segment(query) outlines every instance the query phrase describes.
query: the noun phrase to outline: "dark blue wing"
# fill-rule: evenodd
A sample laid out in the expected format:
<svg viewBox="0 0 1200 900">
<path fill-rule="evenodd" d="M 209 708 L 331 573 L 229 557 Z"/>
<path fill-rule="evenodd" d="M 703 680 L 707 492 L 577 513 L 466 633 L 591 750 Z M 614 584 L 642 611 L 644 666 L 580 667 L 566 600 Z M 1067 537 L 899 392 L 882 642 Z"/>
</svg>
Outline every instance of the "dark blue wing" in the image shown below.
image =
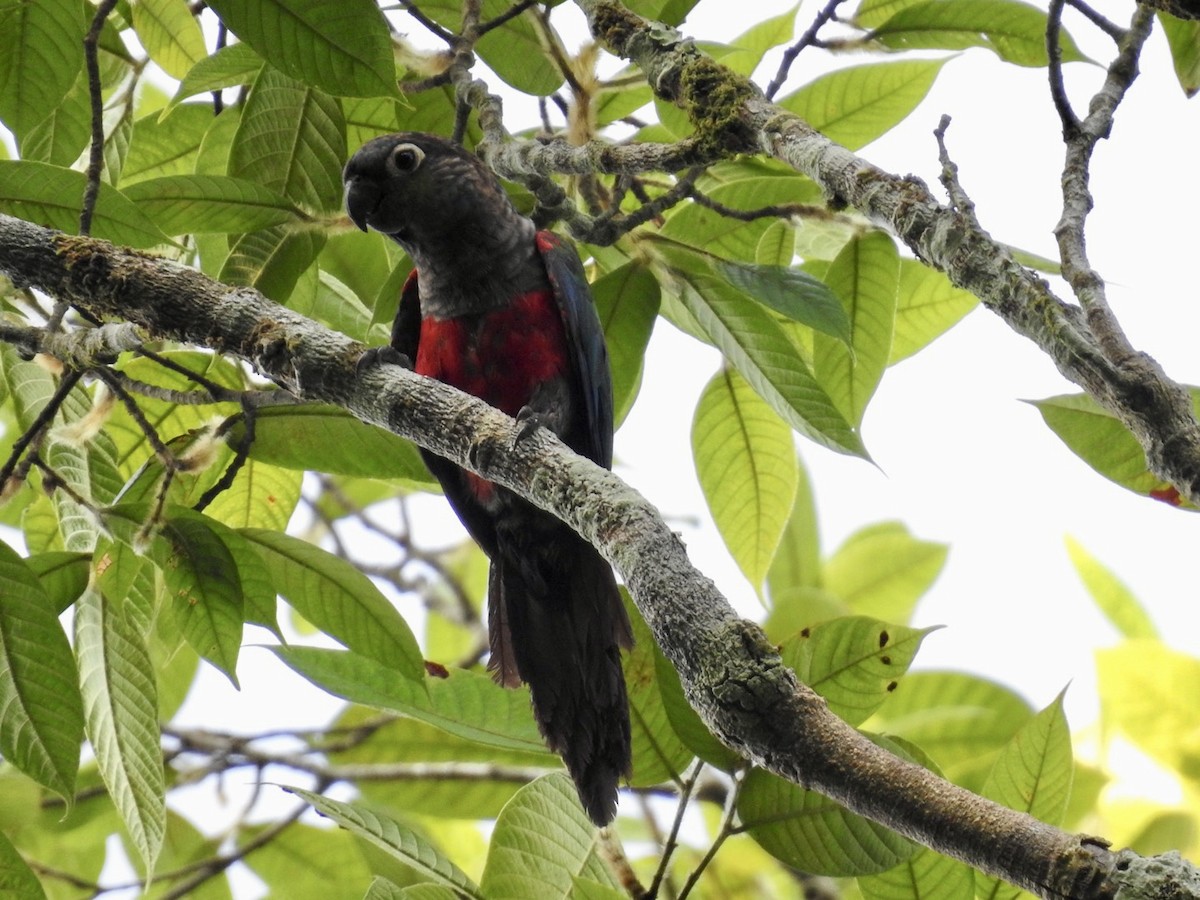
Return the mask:
<svg viewBox="0 0 1200 900">
<path fill-rule="evenodd" d="M 586 432 L 581 437 L 585 446 L 574 448 L 606 468 L 611 468 L 613 447 L 613 400 L 611 376 L 603 330 L 594 306 L 584 272 L 576 250 L 549 231 L 540 231 L 537 236 L 537 247 L 543 259 L 563 320 L 573 367 L 577 375 L 586 422 Z"/>
</svg>

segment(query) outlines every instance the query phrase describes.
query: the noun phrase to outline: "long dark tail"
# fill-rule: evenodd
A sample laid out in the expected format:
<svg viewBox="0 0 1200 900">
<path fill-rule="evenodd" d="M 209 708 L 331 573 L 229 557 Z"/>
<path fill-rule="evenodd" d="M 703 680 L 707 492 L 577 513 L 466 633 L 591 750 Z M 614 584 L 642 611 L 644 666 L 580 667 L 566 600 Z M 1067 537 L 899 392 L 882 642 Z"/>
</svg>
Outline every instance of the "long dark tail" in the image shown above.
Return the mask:
<svg viewBox="0 0 1200 900">
<path fill-rule="evenodd" d="M 489 579 L 489 624 L 492 655 L 489 665 L 498 681 L 511 687 L 522 681 L 530 684 L 534 716 L 549 747 L 562 756 L 587 813 L 598 826 L 607 825 L 615 817 L 618 781 L 630 771 L 630 721 L 619 650 L 632 646 L 632 631 L 609 564 L 588 544 L 563 524 L 538 512 L 531 518 L 523 516 L 522 529 L 501 529 Z"/>
</svg>

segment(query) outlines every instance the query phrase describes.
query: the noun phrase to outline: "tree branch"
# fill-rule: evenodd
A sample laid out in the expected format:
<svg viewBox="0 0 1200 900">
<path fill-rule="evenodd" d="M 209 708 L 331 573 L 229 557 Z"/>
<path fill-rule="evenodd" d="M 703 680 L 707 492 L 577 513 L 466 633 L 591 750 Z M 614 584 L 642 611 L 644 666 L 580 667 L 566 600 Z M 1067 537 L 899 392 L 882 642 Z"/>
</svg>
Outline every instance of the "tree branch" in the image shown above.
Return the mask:
<svg viewBox="0 0 1200 900">
<path fill-rule="evenodd" d="M 121 317 L 144 328 L 151 336 L 202 345 L 240 357 L 301 398 L 338 404 L 363 420 L 389 429 L 514 491 L 563 519 L 602 551 L 620 573 L 660 646 L 679 672 L 687 697 L 716 735 L 748 759 L 919 842 L 1046 897 L 1112 898 L 1127 858 L 1109 852 L 1100 840 L 1073 836 L 977 796 L 883 750 L 833 715 L 820 697 L 800 683 L 754 624 L 739 619 L 712 581 L 693 568 L 678 537 L 646 500 L 613 474 L 571 452 L 545 429 L 514 446 L 515 422 L 479 400 L 395 366 L 377 366 L 359 374 L 355 367 L 364 346 L 271 302 L 252 289 L 222 285 L 189 268 L 87 238 L 66 236 L 8 216 L 0 216 L 0 271 L 100 318 Z"/>
</svg>

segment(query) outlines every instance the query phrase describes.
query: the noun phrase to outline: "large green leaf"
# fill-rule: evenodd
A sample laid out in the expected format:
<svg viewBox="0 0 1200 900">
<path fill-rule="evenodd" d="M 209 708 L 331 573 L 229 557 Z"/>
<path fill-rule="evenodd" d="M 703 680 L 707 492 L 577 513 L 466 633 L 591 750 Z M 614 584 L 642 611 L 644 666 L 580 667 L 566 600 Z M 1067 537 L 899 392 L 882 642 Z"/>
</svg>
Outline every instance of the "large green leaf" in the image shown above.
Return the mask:
<svg viewBox="0 0 1200 900">
<path fill-rule="evenodd" d="M 329 753 L 332 764 L 340 766 L 377 766 L 385 770 L 407 765 L 422 771 L 422 777 L 360 781 L 360 791 L 367 802 L 442 819 L 474 820 L 496 817 L 504 804 L 526 780 L 562 767 L 559 761 L 542 750 L 534 753 L 503 749 L 451 734 L 435 725 L 402 716 L 380 727 L 376 711 L 364 707 L 351 705 L 335 723 L 337 729 L 352 729 L 370 721 L 371 737 L 351 747 Z M 465 767 L 474 767 L 470 778 L 460 777 Z"/>
<path fill-rule="evenodd" d="M 1117 647 L 1096 651 L 1102 720 L 1107 727 L 1116 727 L 1134 744 L 1159 763 L 1184 777 L 1193 786 L 1200 784 L 1200 751 L 1195 736 L 1200 733 L 1200 708 L 1192 701 L 1200 689 L 1200 661 L 1193 655 L 1178 651 L 1154 639 L 1126 640 Z"/>
<path fill-rule="evenodd" d="M 751 584 L 760 591 L 791 511 L 797 488 L 796 455 L 791 429 L 735 371 L 724 367 L 706 386 L 696 408 L 691 437 L 697 475 L 714 520 L 728 549 Z"/>
<path fill-rule="evenodd" d="M 157 715 L 158 711 L 154 672 L 144 637 L 131 623 L 118 600 L 109 599 L 97 591 L 87 590 L 75 608 L 75 646 L 86 715 L 87 733 L 109 793 L 148 872 L 152 872 L 163 842 L 166 814 L 164 776 Z"/>
<path fill-rule="evenodd" d="M 908 622 L 916 603 L 932 584 L 942 570 L 948 554 L 948 545 L 916 539 L 900 522 L 885 522 L 866 527 L 851 535 L 826 562 L 822 574 L 822 585 L 855 612 L 889 621 Z"/>
<path fill-rule="evenodd" d="M 316 273 L 309 271 L 325 243 L 325 232 L 311 229 L 296 230 L 287 226 L 274 226 L 266 229 L 241 235 L 230 244 L 228 254 L 218 270 L 217 279 L 226 283 L 251 285 L 270 298 L 289 305 L 293 302 L 293 292 L 307 271 L 311 277 Z"/>
<path fill-rule="evenodd" d="M 431 677 L 420 683 L 401 677 L 389 666 L 352 652 L 293 646 L 271 649 L 285 664 L 331 693 L 353 702 L 406 715 L 436 726 L 455 735 L 507 750 L 545 753 L 548 759 L 553 758 L 545 748 L 531 714 L 527 689 L 509 690 L 496 685 L 488 676 L 466 670 L 449 669 L 445 677 Z"/>
<path fill-rule="evenodd" d="M 250 83 L 262 68 L 263 60 L 249 44 L 237 43 L 222 48 L 198 61 L 183 78 L 175 94 L 160 116 L 164 120 L 173 114 L 173 110 L 185 99 L 198 93 L 213 92 Z"/>
<path fill-rule="evenodd" d="M 760 21 L 726 44 L 704 47 L 725 66 L 747 77 L 753 74 L 767 51 L 791 41 L 795 33 L 796 15 L 800 4 L 798 3 L 780 14 Z"/>
<path fill-rule="evenodd" d="M 340 0 L 336 4 L 320 0 L 214 0 L 210 5 L 229 29 L 275 67 L 290 76 L 332 94 L 361 97 L 398 94 L 391 38 L 386 21 L 375 0 Z"/>
<path fill-rule="evenodd" d="M 732 772 L 742 765 L 742 759 L 718 740 L 710 731 L 687 701 L 678 672 L 655 644 L 655 674 L 663 705 L 674 732 L 696 756 L 723 771 Z"/>
<path fill-rule="evenodd" d="M 871 33 L 886 46 L 898 48 L 959 49 L 970 47 L 986 47 L 1006 61 L 1025 66 L 1045 66 L 1048 60 L 1046 47 L 1047 13 L 1017 0 L 927 0 L 901 8 Z M 1064 29 L 1060 34 L 1062 59 L 1069 62 L 1087 60 Z"/>
<path fill-rule="evenodd" d="M 21 855 L 4 833 L 0 831 L 0 900 L 45 900 L 46 895 L 37 877 Z"/>
<path fill-rule="evenodd" d="M 659 688 L 656 665 L 657 647 L 653 637 L 637 609 L 625 594 L 626 607 L 629 612 L 634 634 L 634 645 L 622 661 L 628 694 L 632 736 L 632 773 L 628 783 L 635 787 L 651 787 L 669 781 L 678 781 L 693 755 L 672 728 L 672 721 Z"/>
<path fill-rule="evenodd" d="M 60 166 L 70 166 L 77 160 L 90 140 L 91 128 L 91 113 L 86 75 L 82 71 L 65 97 L 36 125 L 28 131 L 21 143 L 20 149 L 22 159 L 44 162 Z"/>
<path fill-rule="evenodd" d="M 1200 89 L 1200 21 L 1179 19 L 1165 13 L 1159 13 L 1159 19 L 1170 48 L 1177 78 L 1186 96 L 1190 98 L 1195 96 Z"/>
<path fill-rule="evenodd" d="M 894 868 L 876 875 L 861 876 L 857 882 L 865 900 L 976 900 L 973 870 L 964 864 L 923 847 L 917 854 Z"/>
<path fill-rule="evenodd" d="M 211 104 L 185 104 L 175 109 L 169 117 L 161 118 L 155 113 L 135 120 L 129 149 L 122 171 L 122 188 L 127 189 L 135 183 L 150 178 L 191 174 L 194 170 L 201 142 L 215 115 Z"/>
<path fill-rule="evenodd" d="M 265 65 L 252 86 L 230 149 L 228 174 L 255 181 L 307 208 L 330 211 L 340 209 L 342 192 L 341 170 L 346 154 L 345 121 L 338 101 L 319 89 L 302 83 Z"/>
<path fill-rule="evenodd" d="M 0 0 L 0 120 L 17 135 L 19 140 L 57 106 L 74 83 L 83 63 L 83 39 L 85 32 L 84 6 L 76 0 L 40 0 L 33 2 L 18 0 Z"/>
<path fill-rule="evenodd" d="M 423 875 L 472 899 L 486 896 L 475 883 L 436 847 L 411 828 L 360 804 L 343 803 L 302 789 L 290 787 L 285 789 L 311 804 L 316 811 L 332 820 L 358 837 L 377 847 L 389 856 L 415 869 Z"/>
<path fill-rule="evenodd" d="M 243 529 L 241 533 L 256 547 L 266 565 L 275 587 L 302 616 L 350 649 L 388 666 L 390 671 L 419 682 L 424 676 L 423 656 L 407 623 L 367 576 L 348 562 L 312 544 L 289 535 L 264 529 Z"/>
<path fill-rule="evenodd" d="M 122 542 L 145 552 L 162 573 L 170 612 L 184 637 L 197 653 L 212 663 L 237 686 L 236 669 L 245 614 L 245 597 L 234 556 L 216 532 L 216 523 L 207 517 L 184 508 L 174 507 L 158 529 L 147 536 L 144 532 L 148 507 L 141 503 L 128 503 L 107 509 L 104 523 Z"/>
<path fill-rule="evenodd" d="M 918 671 L 909 673 L 870 721 L 871 726 L 899 735 L 923 748 L 953 782 L 976 789 L 989 770 L 996 754 L 1031 717 L 1032 711 L 1027 702 L 1009 688 L 976 676 L 959 672 Z"/>
<path fill-rule="evenodd" d="M 738 814 L 745 828 L 764 849 L 788 865 L 805 872 L 833 876 L 855 876 L 886 871 L 914 855 L 919 847 L 889 830 L 854 814 L 822 795 L 804 789 L 764 770 L 755 768 L 746 777 L 737 805 Z"/>
<path fill-rule="evenodd" d="M 1068 535 L 1065 540 L 1069 558 L 1098 608 L 1125 638 L 1134 639 L 1144 638 L 1157 639 L 1159 635 L 1148 613 L 1133 593 L 1116 575 L 1093 556 L 1077 541 Z"/>
<path fill-rule="evenodd" d="M 714 259 L 712 263 L 717 273 L 728 279 L 730 283 L 767 307 L 794 321 L 804 324 L 849 344 L 851 339 L 851 322 L 842 303 L 832 289 L 823 281 L 798 268 L 787 265 L 749 265 Z"/>
<path fill-rule="evenodd" d="M 613 384 L 615 420 L 620 423 L 633 405 L 640 384 L 645 352 L 656 320 L 660 302 L 660 292 L 658 282 L 647 268 L 637 263 L 628 263 L 598 279 L 590 286 L 607 345 Z"/>
<path fill-rule="evenodd" d="M 843 417 L 854 427 L 860 426 L 868 402 L 878 385 L 889 359 L 896 308 L 899 274 L 897 250 L 891 238 L 879 232 L 873 232 L 849 242 L 828 268 L 823 279 L 841 300 L 850 322 L 850 345 L 819 332 L 814 335 L 813 366 L 815 376 Z"/>
<path fill-rule="evenodd" d="M 133 202 L 165 233 L 174 235 L 206 232 L 233 233 L 253 231 L 298 220 L 303 214 L 294 205 L 272 190 L 253 181 L 227 176 L 203 175 L 169 175 L 139 181 L 124 188 L 125 196 Z"/>
<path fill-rule="evenodd" d="M 1137 440 L 1112 414 L 1098 405 L 1088 394 L 1058 395 L 1031 403 L 1038 409 L 1046 423 L 1071 450 L 1101 475 L 1134 492 L 1176 506 L 1193 508 L 1179 493 L 1175 487 L 1163 481 L 1148 470 L 1144 452 Z M 1200 412 L 1200 389 L 1191 387 L 1193 412 Z"/>
<path fill-rule="evenodd" d="M 25 160 L 0 160 L 0 211 L 71 234 L 78 233 L 81 204 L 86 185 L 85 173 L 45 163 Z M 142 211 L 122 194 L 110 186 L 102 183 L 95 208 L 91 231 L 92 235 L 137 248 L 147 247 L 168 241 L 166 237 Z"/>
<path fill-rule="evenodd" d="M 901 259 L 897 305 L 891 351 L 888 360 L 890 366 L 914 354 L 950 328 L 979 304 L 979 299 L 969 292 L 953 286 L 944 274 L 915 260 Z"/>
<path fill-rule="evenodd" d="M 66 799 L 74 792 L 84 725 L 83 708 L 71 648 L 50 599 L 34 571 L 7 544 L 0 542 L 0 663 L 0 755 L 20 771 Z"/>
<path fill-rule="evenodd" d="M 292 900 L 329 900 L 333 898 L 358 898 L 372 877 L 372 872 L 359 844 L 359 834 L 352 830 L 331 829 L 305 823 L 295 823 L 246 855 L 244 862 L 268 887 L 274 895 Z M 266 824 L 239 829 L 242 846 L 252 843 L 274 825 Z"/>
<path fill-rule="evenodd" d="M 565 774 L 550 774 L 519 790 L 501 812 L 493 832 L 486 866 L 480 883 L 481 893 L 491 900 L 524 900 L 535 897 L 550 900 L 573 896 L 574 879 L 581 877 L 613 888 L 620 887 L 611 870 L 600 855 L 600 833 L 583 813 L 570 780 Z"/>
<path fill-rule="evenodd" d="M 1069 727 L 1063 709 L 1064 693 L 1060 694 L 1050 705 L 1032 718 L 1001 752 L 981 792 L 983 796 L 1016 810 L 1027 813 L 1051 826 L 1060 824 L 1066 811 L 1071 789 L 1074 768 Z M 979 894 L 992 900 L 1015 900 L 1022 894 L 1020 890 L 999 880 L 982 876 L 977 887 Z"/>
<path fill-rule="evenodd" d="M 847 423 L 812 375 L 796 348 L 770 313 L 729 286 L 725 280 L 692 267 L 692 253 L 681 256 L 669 275 L 676 289 L 679 302 L 697 325 L 740 374 L 792 428 L 820 444 L 838 452 L 866 456 L 859 436 Z M 664 248 L 663 253 L 670 254 L 670 248 Z"/>
<path fill-rule="evenodd" d="M 833 619 L 805 629 L 783 644 L 780 652 L 785 663 L 794 668 L 800 680 L 826 699 L 831 710 L 852 725 L 860 724 L 879 708 L 899 684 L 924 639 L 934 628 L 914 629 L 860 616 Z"/>
<path fill-rule="evenodd" d="M 173 79 L 183 79 L 192 66 L 207 56 L 204 37 L 197 19 L 188 8 L 185 0 L 140 0 L 132 6 L 133 24 L 140 42 L 152 59 Z"/>
<path fill-rule="evenodd" d="M 77 552 L 49 552 L 29 556 L 25 561 L 29 568 L 39 579 L 56 614 L 60 614 L 79 598 L 88 585 L 92 554 Z"/>
<path fill-rule="evenodd" d="M 937 60 L 911 60 L 870 64 L 843 69 L 822 76 L 778 101 L 779 105 L 800 116 L 814 128 L 853 151 L 879 137 L 904 120 L 927 95 L 946 60 Z"/>
<path fill-rule="evenodd" d="M 404 480 L 430 486 L 434 484 L 416 448 L 412 443 L 385 430 L 362 422 L 340 408 L 322 404 L 303 404 L 262 408 L 256 414 L 254 440 L 250 447 L 251 458 L 290 469 L 313 470 L 349 476 Z M 245 424 L 239 420 L 226 432 L 226 439 L 236 447 L 245 434 Z"/>
</svg>

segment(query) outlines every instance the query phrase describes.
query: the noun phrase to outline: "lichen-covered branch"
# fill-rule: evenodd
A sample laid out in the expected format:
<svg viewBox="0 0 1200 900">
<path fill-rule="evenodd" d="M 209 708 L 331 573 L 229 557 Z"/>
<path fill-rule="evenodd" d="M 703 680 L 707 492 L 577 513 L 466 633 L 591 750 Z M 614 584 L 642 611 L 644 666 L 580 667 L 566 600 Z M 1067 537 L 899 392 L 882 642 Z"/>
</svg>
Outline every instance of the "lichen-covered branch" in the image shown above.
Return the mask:
<svg viewBox="0 0 1200 900">
<path fill-rule="evenodd" d="M 613 474 L 572 453 L 545 430 L 513 446 L 515 422 L 473 397 L 391 365 L 355 371 L 363 346 L 267 300 L 254 290 L 217 284 L 195 270 L 92 239 L 66 236 L 8 216 L 0 216 L 0 272 L 100 318 L 130 321 L 152 336 L 203 345 L 240 357 L 299 397 L 338 404 L 362 419 L 394 431 L 513 490 L 563 519 L 599 548 L 620 573 L 662 649 L 678 670 L 687 696 L 714 733 L 748 759 L 915 840 L 1048 898 L 1102 898 L 1115 896 L 1120 858 L 1095 839 L 1074 836 L 980 798 L 882 750 L 832 714 L 822 699 L 799 682 L 754 624 L 739 619 L 713 583 L 692 566 L 679 539 L 646 500 Z"/>
</svg>

